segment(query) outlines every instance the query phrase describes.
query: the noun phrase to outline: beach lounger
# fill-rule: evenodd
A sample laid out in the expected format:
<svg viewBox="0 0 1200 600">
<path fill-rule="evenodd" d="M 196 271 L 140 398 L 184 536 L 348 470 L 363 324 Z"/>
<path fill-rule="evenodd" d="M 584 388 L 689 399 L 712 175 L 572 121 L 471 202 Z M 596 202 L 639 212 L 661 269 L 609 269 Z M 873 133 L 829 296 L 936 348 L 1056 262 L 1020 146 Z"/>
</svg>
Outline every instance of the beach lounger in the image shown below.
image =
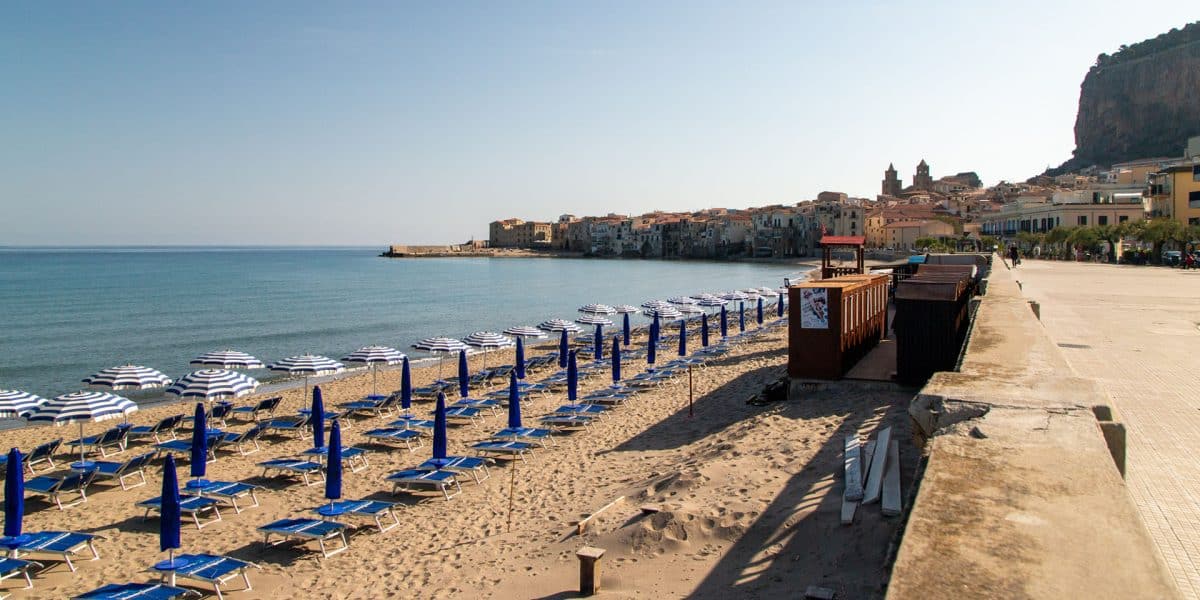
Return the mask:
<svg viewBox="0 0 1200 600">
<path fill-rule="evenodd" d="M 368 450 L 353 446 L 349 446 L 342 449 L 342 461 L 343 465 L 349 468 L 351 472 L 357 472 L 368 467 L 369 463 L 367 459 Z M 325 462 L 328 452 L 328 446 L 318 448 L 311 448 L 300 453 L 304 456 L 317 458 L 320 462 Z"/>
<path fill-rule="evenodd" d="M 240 514 L 244 508 L 251 508 L 260 506 L 256 493 L 260 486 L 239 482 L 228 482 L 205 480 L 202 485 L 194 486 L 189 482 L 187 488 L 187 492 L 224 501 L 233 507 L 235 514 Z M 237 501 L 246 497 L 250 498 L 253 503 L 243 508 Z"/>
<path fill-rule="evenodd" d="M 245 456 L 260 451 L 262 447 L 258 444 L 258 440 L 266 431 L 265 425 L 255 425 L 255 426 L 241 433 L 229 432 L 225 432 L 220 436 L 213 439 L 212 452 L 215 458 L 216 450 L 231 446 L 237 451 L 240 456 Z M 248 449 L 251 445 L 253 449 Z"/>
<path fill-rule="evenodd" d="M 536 442 L 544 448 L 554 443 L 551 430 L 543 428 L 530 428 L 526 427 L 516 428 L 509 427 L 501 430 L 492 435 L 492 439 L 508 440 L 529 441 Z"/>
<path fill-rule="evenodd" d="M 310 419 L 309 415 L 299 415 L 297 416 L 285 417 L 270 419 L 263 424 L 266 433 L 275 434 L 292 433 L 298 438 L 303 438 L 305 432 L 309 427 Z"/>
<path fill-rule="evenodd" d="M 490 459 L 482 457 L 454 456 L 449 456 L 443 459 L 430 459 L 415 468 L 417 470 L 432 471 L 443 470 L 470 474 L 477 484 L 489 478 L 490 474 L 488 467 Z"/>
<path fill-rule="evenodd" d="M 199 530 L 205 526 L 222 520 L 219 510 L 219 502 L 216 498 L 201 496 L 189 496 L 180 497 L 180 515 L 190 515 Z M 149 519 L 151 511 L 161 511 L 162 500 L 161 496 L 137 502 L 136 505 L 147 510 L 142 520 Z M 213 517 L 205 523 L 200 520 L 200 515 L 208 512 L 213 513 Z"/>
<path fill-rule="evenodd" d="M 200 597 L 199 593 L 193 590 L 153 583 L 126 583 L 124 584 L 108 584 L 96 589 L 74 597 L 75 600 L 173 600 L 192 597 Z"/>
<path fill-rule="evenodd" d="M 556 413 L 539 417 L 539 422 L 552 427 L 559 427 L 563 428 L 576 427 L 588 427 L 592 424 L 594 417 L 590 415 L 571 413 Z"/>
<path fill-rule="evenodd" d="M 123 490 L 141 486 L 147 484 L 143 470 L 152 460 L 156 456 L 156 452 L 149 452 L 144 454 L 133 457 L 122 463 L 103 461 L 94 461 L 93 468 L 96 479 L 116 479 Z M 126 485 L 126 479 L 137 476 L 141 481 L 133 485 Z"/>
<path fill-rule="evenodd" d="M 34 465 L 42 463 L 48 464 L 50 471 L 57 467 L 53 461 L 53 454 L 59 447 L 63 440 L 60 438 L 36 447 L 33 451 L 27 454 L 22 454 L 22 466 L 28 469 L 30 474 L 37 474 Z M 0 455 L 0 471 L 7 463 L 7 455 Z"/>
<path fill-rule="evenodd" d="M 446 408 L 448 409 L 467 408 L 486 409 L 490 410 L 493 414 L 497 414 L 498 409 L 501 405 L 500 401 L 493 399 L 461 398 Z"/>
<path fill-rule="evenodd" d="M 265 418 L 270 419 L 282 400 L 282 396 L 276 396 L 263 399 L 251 406 L 245 406 L 235 407 L 230 410 L 230 417 L 258 422 Z"/>
<path fill-rule="evenodd" d="M 29 573 L 29 569 L 34 567 L 41 568 L 41 564 L 36 562 L 14 558 L 0 558 L 0 581 L 18 576 L 23 576 L 27 583 L 24 589 L 29 589 L 33 587 L 33 582 Z"/>
<path fill-rule="evenodd" d="M 400 524 L 394 511 L 395 503 L 373 500 L 339 500 L 313 509 L 314 512 L 326 518 L 333 519 L 347 515 L 372 519 L 381 534 Z M 385 525 L 384 518 L 385 516 L 390 522 Z"/>
<path fill-rule="evenodd" d="M 603 414 L 611 409 L 609 407 L 598 404 L 584 404 L 570 404 L 561 406 L 555 409 L 554 414 L 567 414 L 586 415 L 600 417 L 607 416 Z"/>
<path fill-rule="evenodd" d="M 374 416 L 380 416 L 391 413 L 400 400 L 399 394 L 393 394 L 388 396 L 370 396 L 361 400 L 343 403 L 338 405 L 348 417 L 359 413 L 370 413 Z"/>
<path fill-rule="evenodd" d="M 472 444 L 471 448 L 481 455 L 493 455 L 502 456 L 508 458 L 515 458 L 525 461 L 525 455 L 528 454 L 532 455 L 533 444 L 527 442 L 494 440 L 489 440 Z"/>
<path fill-rule="evenodd" d="M 62 559 L 73 573 L 76 569 L 71 557 L 77 556 L 80 550 L 87 548 L 92 554 L 91 560 L 98 560 L 100 557 L 94 543 L 95 538 L 100 537 L 96 534 L 76 532 L 54 531 L 44 531 L 27 534 L 28 538 L 14 546 L 7 546 L 13 558 L 18 558 L 20 554 L 48 554 Z"/>
<path fill-rule="evenodd" d="M 69 473 L 62 476 L 40 475 L 25 482 L 25 493 L 46 497 L 57 505 L 60 510 L 82 503 L 87 501 L 86 488 L 95 478 L 95 471 Z M 76 501 L 63 505 L 61 495 L 69 493 L 76 493 L 80 496 Z"/>
<path fill-rule="evenodd" d="M 316 540 L 320 547 L 324 559 L 348 549 L 348 543 L 345 533 L 346 525 L 339 523 L 325 520 L 301 518 L 289 518 L 272 522 L 257 529 L 264 534 L 264 543 L 270 546 L 277 545 L 282 542 L 274 544 L 270 541 L 272 536 L 282 536 L 285 542 L 294 538 L 303 541 Z M 342 547 L 331 550 L 327 549 L 325 541 L 334 538 L 341 538 Z"/>
<path fill-rule="evenodd" d="M 423 445 L 422 434 L 414 429 L 407 429 L 396 427 L 387 427 L 370 430 L 365 433 L 366 437 L 375 442 L 402 443 L 411 452 Z"/>
<path fill-rule="evenodd" d="M 177 578 L 184 578 L 211 584 L 218 600 L 223 600 L 222 587 L 230 580 L 240 577 L 243 581 L 244 587 L 240 591 L 252 591 L 247 572 L 247 568 L 261 568 L 254 563 L 229 557 L 209 554 L 184 554 L 176 556 L 171 568 L 159 568 L 157 564 L 150 570 L 161 573 L 171 586 L 175 586 Z"/>
<path fill-rule="evenodd" d="M 423 434 L 430 435 L 434 425 L 433 420 L 420 419 L 410 416 L 403 416 L 387 424 L 389 428 L 396 428 L 411 429 Z"/>
<path fill-rule="evenodd" d="M 446 408 L 445 415 L 448 423 L 455 424 L 469 423 L 478 428 L 482 422 L 482 416 L 479 408 L 467 407 L 459 407 L 457 408 Z"/>
<path fill-rule="evenodd" d="M 129 428 L 121 427 L 114 427 L 98 435 L 88 436 L 68 442 L 68 445 L 77 449 L 82 447 L 83 455 L 98 450 L 103 458 L 125 450 Z"/>
<path fill-rule="evenodd" d="M 177 439 L 176 431 L 183 420 L 183 415 L 175 415 L 164 418 L 154 425 L 150 426 L 135 426 L 129 429 L 127 436 L 129 441 L 134 441 L 146 438 L 153 438 L 155 443 L 159 443 L 165 440 L 172 440 Z"/>
<path fill-rule="evenodd" d="M 270 471 L 277 471 L 276 475 L 302 476 L 306 486 L 314 485 L 324 481 L 324 470 L 321 464 L 312 461 L 291 459 L 274 459 L 257 464 L 265 469 L 262 477 L 269 477 Z M 320 478 L 315 481 L 310 480 L 310 475 L 320 475 Z"/>
<path fill-rule="evenodd" d="M 188 439 L 178 439 L 165 441 L 154 445 L 157 457 L 165 456 L 168 452 L 181 457 L 189 457 L 192 449 L 192 443 L 190 438 Z M 207 430 L 207 444 L 206 448 L 207 452 L 206 463 L 213 463 L 216 459 L 215 449 L 219 441 L 226 433 L 217 429 Z"/>
<path fill-rule="evenodd" d="M 448 470 L 431 470 L 407 469 L 388 475 L 385 479 L 393 483 L 393 494 L 403 491 L 412 491 L 417 488 L 431 488 L 442 492 L 444 497 L 448 500 L 460 494 L 462 490 L 457 480 L 457 472 Z M 450 487 L 456 488 L 454 493 L 450 493 Z"/>
</svg>

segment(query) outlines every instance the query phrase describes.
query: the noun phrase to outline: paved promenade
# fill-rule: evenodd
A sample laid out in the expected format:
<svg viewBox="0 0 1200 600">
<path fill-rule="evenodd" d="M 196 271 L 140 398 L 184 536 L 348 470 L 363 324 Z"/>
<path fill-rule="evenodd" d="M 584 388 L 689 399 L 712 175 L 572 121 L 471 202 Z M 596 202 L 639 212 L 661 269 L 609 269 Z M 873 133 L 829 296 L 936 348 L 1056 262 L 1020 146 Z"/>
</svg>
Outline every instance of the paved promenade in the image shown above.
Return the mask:
<svg viewBox="0 0 1200 600">
<path fill-rule="evenodd" d="M 1077 375 L 1095 380 L 1109 393 L 1128 431 L 1127 480 L 1134 501 L 1166 566 L 1184 597 L 1200 599 L 1200 377 L 1200 271 L 1074 263 L 1026 261 L 1013 272 L 1027 297 L 1041 303 L 1042 323 Z"/>
</svg>

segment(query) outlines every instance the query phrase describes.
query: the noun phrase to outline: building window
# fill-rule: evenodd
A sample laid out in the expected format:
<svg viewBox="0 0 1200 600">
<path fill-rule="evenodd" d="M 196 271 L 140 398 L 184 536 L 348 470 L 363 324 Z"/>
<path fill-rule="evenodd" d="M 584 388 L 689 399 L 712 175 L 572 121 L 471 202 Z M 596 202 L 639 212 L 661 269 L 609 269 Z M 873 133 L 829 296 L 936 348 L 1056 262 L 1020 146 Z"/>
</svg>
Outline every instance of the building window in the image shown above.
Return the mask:
<svg viewBox="0 0 1200 600">
<path fill-rule="evenodd" d="M 1082 226 L 1086 226 L 1087 224 L 1087 216 L 1081 215 L 1077 217 L 1077 225 Z"/>
<path fill-rule="evenodd" d="M 1192 170 L 1192 175 L 1193 181 L 1200 181 L 1200 165 L 1193 165 Z"/>
<path fill-rule="evenodd" d="M 1189 194 L 1189 208 L 1200 208 L 1200 191 L 1190 191 Z"/>
<path fill-rule="evenodd" d="M 1128 222 L 1129 218 L 1127 215 L 1123 215 L 1118 217 L 1118 223 L 1123 223 Z"/>
<path fill-rule="evenodd" d="M 1108 223 L 1108 217 L 1103 215 L 1098 217 L 1098 225 L 1107 225 Z"/>
<path fill-rule="evenodd" d="M 1189 218 L 1188 221 L 1188 225 L 1191 226 L 1200 226 L 1200 218 Z"/>
</svg>

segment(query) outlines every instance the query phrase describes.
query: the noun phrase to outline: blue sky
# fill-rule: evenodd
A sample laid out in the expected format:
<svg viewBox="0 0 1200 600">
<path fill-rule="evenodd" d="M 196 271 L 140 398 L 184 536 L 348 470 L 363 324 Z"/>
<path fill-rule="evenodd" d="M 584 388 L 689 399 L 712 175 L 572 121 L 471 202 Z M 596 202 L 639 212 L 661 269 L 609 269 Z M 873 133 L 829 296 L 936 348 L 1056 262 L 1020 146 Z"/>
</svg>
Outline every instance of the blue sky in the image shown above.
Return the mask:
<svg viewBox="0 0 1200 600">
<path fill-rule="evenodd" d="M 1200 7 L 1163 2 L 900 2 L 687 2 L 556 3 L 44 2 L 6 3 L 0 8 L 0 132 L 1 245 L 112 244 L 337 244 L 438 243 L 485 237 L 489 220 L 511 216 L 548 221 L 563 213 L 594 214 L 792 203 L 830 189 L 873 198 L 886 165 L 894 161 L 906 181 L 924 157 L 936 176 L 975 169 L 988 184 L 1027 177 L 1070 157 L 1079 85 L 1096 56 L 1200 18 Z"/>
</svg>

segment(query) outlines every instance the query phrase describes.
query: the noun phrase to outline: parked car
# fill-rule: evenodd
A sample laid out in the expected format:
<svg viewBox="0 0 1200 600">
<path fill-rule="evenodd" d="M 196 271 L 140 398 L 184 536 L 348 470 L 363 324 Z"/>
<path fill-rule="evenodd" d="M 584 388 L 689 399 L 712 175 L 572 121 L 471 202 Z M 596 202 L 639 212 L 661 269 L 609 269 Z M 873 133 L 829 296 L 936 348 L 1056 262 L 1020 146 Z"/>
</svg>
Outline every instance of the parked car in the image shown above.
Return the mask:
<svg viewBox="0 0 1200 600">
<path fill-rule="evenodd" d="M 1180 265 L 1182 260 L 1182 252 L 1177 250 L 1170 250 L 1162 252 L 1162 263 L 1165 265 L 1174 267 Z"/>
</svg>

